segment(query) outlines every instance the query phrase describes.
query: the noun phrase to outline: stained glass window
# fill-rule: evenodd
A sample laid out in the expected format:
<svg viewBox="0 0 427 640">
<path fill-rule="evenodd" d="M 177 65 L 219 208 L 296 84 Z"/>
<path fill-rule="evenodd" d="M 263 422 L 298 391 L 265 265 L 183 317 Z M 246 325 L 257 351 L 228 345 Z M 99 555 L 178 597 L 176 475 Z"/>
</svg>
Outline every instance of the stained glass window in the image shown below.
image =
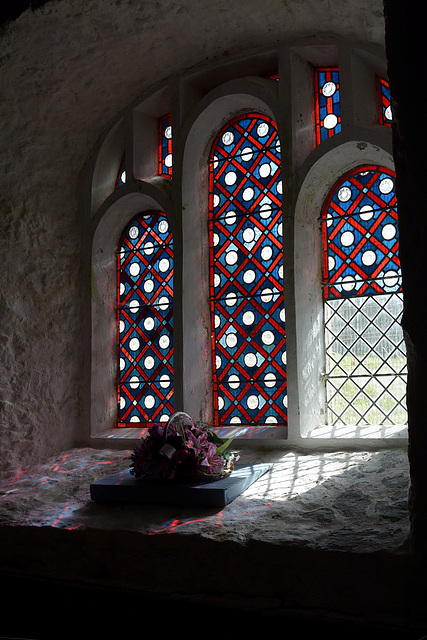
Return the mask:
<svg viewBox="0 0 427 640">
<path fill-rule="evenodd" d="M 123 157 L 122 161 L 121 161 L 119 170 L 117 175 L 115 188 L 116 187 L 117 188 L 125 184 L 126 182 L 126 165 L 124 157 Z"/>
<path fill-rule="evenodd" d="M 325 202 L 322 219 L 323 241 L 323 291 L 325 303 L 325 331 L 327 407 L 329 424 L 404 424 L 406 420 L 405 396 L 406 390 L 406 355 L 400 321 L 402 310 L 401 275 L 398 254 L 398 235 L 394 173 L 381 166 L 363 166 L 348 173 L 338 181 Z"/>
<path fill-rule="evenodd" d="M 152 422 L 167 420 L 173 412 L 173 244 L 170 226 L 164 214 L 158 211 L 150 211 L 139 215 L 128 224 L 121 237 L 117 259 L 117 273 L 118 305 L 117 316 L 118 338 L 118 426 L 149 426 Z"/>
<path fill-rule="evenodd" d="M 221 425 L 238 424 L 251 426 L 287 424 L 286 348 L 283 285 L 282 194 L 280 141 L 275 123 L 264 115 L 250 113 L 231 120 L 220 132 L 213 145 L 210 158 L 210 209 L 209 226 L 210 248 L 210 279 L 215 423 Z"/>
<path fill-rule="evenodd" d="M 339 72 L 338 68 L 319 68 L 315 70 L 315 121 L 316 145 L 341 131 L 340 85 L 339 80 Z"/>
<path fill-rule="evenodd" d="M 159 120 L 159 175 L 165 177 L 172 178 L 172 130 L 170 113 Z"/>
<path fill-rule="evenodd" d="M 391 102 L 389 84 L 384 80 L 378 77 L 378 85 L 379 107 L 379 120 L 380 124 L 387 126 L 391 126 L 392 118 Z"/>
</svg>

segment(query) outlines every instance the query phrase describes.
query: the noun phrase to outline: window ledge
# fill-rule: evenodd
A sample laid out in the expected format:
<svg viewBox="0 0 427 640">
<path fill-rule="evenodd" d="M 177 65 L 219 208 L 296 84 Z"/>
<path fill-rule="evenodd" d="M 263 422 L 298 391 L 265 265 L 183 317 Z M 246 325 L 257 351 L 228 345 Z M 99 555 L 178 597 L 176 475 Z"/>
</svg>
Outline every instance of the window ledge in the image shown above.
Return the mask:
<svg viewBox="0 0 427 640">
<path fill-rule="evenodd" d="M 405 449 L 308 453 L 250 448 L 242 452 L 242 463 L 273 462 L 274 467 L 225 508 L 199 508 L 182 506 L 96 503 L 90 500 L 90 483 L 129 467 L 130 450 L 80 448 L 69 451 L 0 482 L 2 509 L 0 517 L 0 572 L 20 573 L 43 579 L 56 579 L 131 588 L 168 597 L 174 594 L 182 598 L 202 597 L 205 601 L 223 599 L 225 605 L 232 593 L 233 604 L 274 611 L 290 602 L 297 608 L 328 609 L 333 601 L 334 610 L 362 616 L 403 616 L 407 563 L 406 542 L 409 530 L 407 509 L 408 463 Z M 376 577 L 369 581 L 373 553 L 376 558 L 375 571 L 387 576 L 378 593 Z M 337 581 L 345 581 L 345 590 L 337 587 Z"/>
</svg>

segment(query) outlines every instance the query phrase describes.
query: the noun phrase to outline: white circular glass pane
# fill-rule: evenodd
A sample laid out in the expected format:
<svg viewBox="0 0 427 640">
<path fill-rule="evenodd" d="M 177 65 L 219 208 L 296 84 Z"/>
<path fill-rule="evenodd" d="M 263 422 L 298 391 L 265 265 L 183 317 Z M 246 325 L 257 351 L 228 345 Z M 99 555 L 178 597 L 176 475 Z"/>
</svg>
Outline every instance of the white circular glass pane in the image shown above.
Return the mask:
<svg viewBox="0 0 427 640">
<path fill-rule="evenodd" d="M 147 331 L 151 331 L 154 328 L 155 324 L 154 319 L 151 317 L 147 317 L 144 321 L 144 327 Z"/>
<path fill-rule="evenodd" d="M 265 386 L 270 388 L 275 386 L 277 381 L 276 376 L 274 373 L 267 373 L 264 378 L 264 382 Z"/>
<path fill-rule="evenodd" d="M 170 341 L 169 337 L 166 335 L 161 335 L 159 339 L 159 344 L 160 348 L 165 349 L 169 347 Z"/>
<path fill-rule="evenodd" d="M 252 311 L 248 311 L 243 314 L 243 323 L 248 326 L 249 325 L 253 324 L 253 323 L 255 319 L 254 313 Z"/>
<path fill-rule="evenodd" d="M 132 239 L 136 239 L 134 238 L 138 237 L 139 231 L 137 226 L 132 226 L 129 230 L 129 237 Z"/>
<path fill-rule="evenodd" d="M 269 163 L 264 163 L 260 166 L 259 171 L 260 177 L 264 178 L 269 176 L 271 173 L 271 168 Z"/>
<path fill-rule="evenodd" d="M 140 343 L 139 339 L 134 337 L 129 342 L 129 346 L 130 350 L 135 351 L 137 351 L 140 347 Z"/>
<path fill-rule="evenodd" d="M 250 284 L 253 282 L 254 282 L 256 275 L 254 271 L 252 270 L 246 270 L 243 275 L 243 279 L 246 284 Z"/>
<path fill-rule="evenodd" d="M 160 260 L 159 265 L 159 269 L 161 272 L 165 272 L 169 270 L 170 264 L 168 259 L 164 258 Z"/>
<path fill-rule="evenodd" d="M 143 287 L 145 292 L 147 293 L 151 293 L 154 289 L 154 281 L 150 279 L 146 280 L 145 279 Z"/>
<path fill-rule="evenodd" d="M 236 251 L 232 250 L 231 250 L 226 253 L 225 260 L 228 265 L 232 265 L 236 264 L 238 259 L 238 255 Z"/>
<path fill-rule="evenodd" d="M 258 396 L 254 395 L 250 395 L 247 399 L 247 407 L 252 410 L 257 408 L 259 403 L 259 401 Z"/>
<path fill-rule="evenodd" d="M 155 398 L 151 395 L 149 395 L 144 398 L 144 404 L 147 409 L 150 409 L 154 407 L 155 405 Z"/>
<path fill-rule="evenodd" d="M 225 183 L 229 186 L 231 186 L 235 184 L 237 180 L 237 176 L 235 172 L 234 171 L 230 171 L 225 174 Z"/>
<path fill-rule="evenodd" d="M 233 374 L 229 376 L 228 381 L 230 388 L 235 389 L 236 389 L 240 386 L 240 382 L 238 376 L 234 374 Z"/>
<path fill-rule="evenodd" d="M 264 122 L 264 123 L 259 124 L 257 128 L 257 133 L 259 137 L 264 137 L 268 134 L 269 130 L 269 128 L 268 124 Z"/>
<path fill-rule="evenodd" d="M 237 338 L 236 334 L 232 333 L 228 333 L 226 337 L 226 343 L 228 347 L 232 348 L 236 346 L 237 342 Z"/>
<path fill-rule="evenodd" d="M 245 147 L 242 151 L 241 158 L 243 161 L 247 161 L 251 160 L 253 156 L 253 152 L 251 148 L 249 147 Z"/>
<path fill-rule="evenodd" d="M 169 304 L 169 299 L 167 296 L 163 296 L 159 298 L 158 303 L 159 307 L 161 310 L 165 310 L 168 308 Z"/>
<path fill-rule="evenodd" d="M 385 178 L 380 182 L 379 189 L 382 194 L 386 194 L 390 193 L 393 189 L 394 187 L 394 183 L 392 179 L 390 178 Z"/>
<path fill-rule="evenodd" d="M 362 261 L 365 266 L 369 266 L 373 265 L 376 261 L 376 254 L 375 252 L 371 250 L 366 250 L 362 255 Z"/>
<path fill-rule="evenodd" d="M 370 205 L 365 205 L 361 207 L 359 214 L 361 219 L 365 221 L 369 220 L 372 218 L 374 211 L 372 206 Z"/>
<path fill-rule="evenodd" d="M 322 92 L 325 97 L 329 97 L 333 95 L 335 93 L 336 89 L 336 85 L 334 82 L 330 81 L 324 84 L 322 88 Z"/>
<path fill-rule="evenodd" d="M 336 126 L 338 122 L 338 117 L 334 114 L 328 114 L 324 119 L 323 124 L 326 129 L 331 130 Z"/>
<path fill-rule="evenodd" d="M 390 270 L 386 272 L 385 272 L 383 278 L 385 287 L 394 287 L 398 284 L 399 280 L 399 277 L 394 270 Z"/>
<path fill-rule="evenodd" d="M 149 370 L 153 368 L 155 363 L 154 358 L 151 356 L 147 356 L 144 361 L 144 367 Z"/>
<path fill-rule="evenodd" d="M 245 242 L 249 243 L 253 241 L 255 236 L 255 233 L 253 228 L 246 228 L 243 232 L 243 238 Z"/>
<path fill-rule="evenodd" d="M 272 208 L 271 204 L 264 203 L 260 208 L 260 217 L 264 219 L 266 219 L 270 217 L 272 212 Z"/>
<path fill-rule="evenodd" d="M 139 275 L 140 271 L 140 267 L 139 263 L 135 262 L 134 262 L 130 264 L 129 270 L 131 275 L 135 277 Z"/>
<path fill-rule="evenodd" d="M 159 232 L 163 234 L 167 232 L 169 227 L 168 222 L 165 220 L 161 220 L 158 225 Z"/>
<path fill-rule="evenodd" d="M 227 294 L 225 302 L 226 301 L 226 306 L 234 306 L 237 302 L 237 297 L 235 293 L 229 293 L 231 294 Z"/>
<path fill-rule="evenodd" d="M 266 288 L 262 290 L 261 294 L 261 298 L 262 302 L 271 302 L 271 301 L 273 297 L 273 292 L 271 289 L 267 288 Z"/>
<path fill-rule="evenodd" d="M 344 246 L 351 246 L 354 242 L 354 234 L 350 231 L 345 231 L 341 236 L 341 244 Z"/>
<path fill-rule="evenodd" d="M 254 196 L 254 190 L 252 187 L 248 187 L 243 191 L 242 196 L 244 201 L 248 201 L 252 199 Z"/>
<path fill-rule="evenodd" d="M 225 216 L 225 223 L 229 225 L 231 225 L 235 224 L 236 220 L 236 213 L 233 211 L 228 211 Z"/>
<path fill-rule="evenodd" d="M 346 186 L 339 188 L 338 195 L 338 199 L 342 202 L 347 202 L 351 197 L 352 193 L 350 188 Z"/>
<path fill-rule="evenodd" d="M 137 389 L 139 385 L 139 380 L 137 376 L 132 376 L 130 380 L 130 382 L 129 386 L 133 389 Z"/>
<path fill-rule="evenodd" d="M 267 261 L 271 259 L 273 254 L 273 251 L 271 246 L 266 246 L 262 248 L 261 252 L 261 256 L 263 260 Z"/>
<path fill-rule="evenodd" d="M 224 133 L 222 137 L 222 141 L 225 146 L 228 146 L 232 144 L 234 140 L 234 134 L 230 131 L 228 131 Z"/>
<path fill-rule="evenodd" d="M 160 377 L 160 386 L 163 388 L 168 388 L 170 385 L 170 379 L 169 375 L 165 374 Z"/>
<path fill-rule="evenodd" d="M 345 291 L 350 291 L 354 289 L 355 287 L 355 282 L 354 277 L 350 276 L 345 276 L 347 277 L 343 278 L 342 287 Z"/>
<path fill-rule="evenodd" d="M 393 239 L 396 235 L 396 227 L 392 224 L 387 224 L 383 227 L 382 231 L 382 235 L 385 240 L 389 240 Z"/>
<path fill-rule="evenodd" d="M 255 354 L 251 352 L 246 354 L 245 353 L 244 359 L 245 365 L 249 367 L 254 367 L 257 363 L 257 359 Z"/>
<path fill-rule="evenodd" d="M 273 332 L 269 330 L 267 330 L 262 333 L 262 340 L 263 344 L 268 345 L 270 345 L 274 343 L 274 339 L 275 339 Z"/>
<path fill-rule="evenodd" d="M 129 309 L 131 313 L 135 313 L 138 312 L 139 308 L 139 301 L 137 300 L 131 300 L 129 304 Z"/>
</svg>

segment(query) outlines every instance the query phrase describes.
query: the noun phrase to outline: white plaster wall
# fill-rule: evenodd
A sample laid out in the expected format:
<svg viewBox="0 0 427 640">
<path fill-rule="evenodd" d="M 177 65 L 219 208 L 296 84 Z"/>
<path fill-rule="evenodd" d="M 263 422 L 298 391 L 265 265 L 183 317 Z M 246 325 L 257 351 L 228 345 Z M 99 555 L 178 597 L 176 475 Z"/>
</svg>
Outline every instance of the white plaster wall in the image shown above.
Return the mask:
<svg viewBox="0 0 427 640">
<path fill-rule="evenodd" d="M 85 233 L 87 211 L 79 200 L 78 177 L 93 148 L 120 111 L 154 83 L 187 69 L 259 48 L 275 46 L 297 36 L 313 36 L 317 31 L 367 42 L 382 48 L 383 42 L 382 0 L 312 2 L 297 0 L 244 0 L 156 1 L 63 0 L 48 2 L 38 10 L 26 10 L 18 19 L 3 26 L 0 43 L 1 98 L 0 103 L 0 254 L 2 267 L 0 293 L 1 332 L 0 353 L 0 470 L 19 469 L 80 441 L 90 419 L 86 392 L 90 367 L 90 285 L 83 259 L 90 250 Z"/>
</svg>

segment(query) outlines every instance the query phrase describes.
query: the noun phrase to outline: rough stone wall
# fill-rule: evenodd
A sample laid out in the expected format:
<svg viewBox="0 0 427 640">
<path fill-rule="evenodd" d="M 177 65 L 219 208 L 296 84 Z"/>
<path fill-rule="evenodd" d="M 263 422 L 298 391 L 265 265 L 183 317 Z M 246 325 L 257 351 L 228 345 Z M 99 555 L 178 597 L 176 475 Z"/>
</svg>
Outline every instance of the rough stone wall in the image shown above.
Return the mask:
<svg viewBox="0 0 427 640">
<path fill-rule="evenodd" d="M 1 262 L 0 323 L 0 471 L 25 467 L 76 443 L 88 427 L 88 390 L 83 378 L 89 364 L 89 285 L 82 276 L 85 219 L 78 197 L 78 177 L 90 153 L 110 121 L 146 88 L 166 77 L 196 65 L 284 42 L 296 36 L 312 36 L 317 32 L 383 45 L 383 21 L 381 0 L 319 2 L 267 0 L 200 0 L 144 2 L 137 0 L 110 1 L 52 0 L 3 24 L 0 42 L 1 97 L 0 102 L 0 256 Z"/>
</svg>

